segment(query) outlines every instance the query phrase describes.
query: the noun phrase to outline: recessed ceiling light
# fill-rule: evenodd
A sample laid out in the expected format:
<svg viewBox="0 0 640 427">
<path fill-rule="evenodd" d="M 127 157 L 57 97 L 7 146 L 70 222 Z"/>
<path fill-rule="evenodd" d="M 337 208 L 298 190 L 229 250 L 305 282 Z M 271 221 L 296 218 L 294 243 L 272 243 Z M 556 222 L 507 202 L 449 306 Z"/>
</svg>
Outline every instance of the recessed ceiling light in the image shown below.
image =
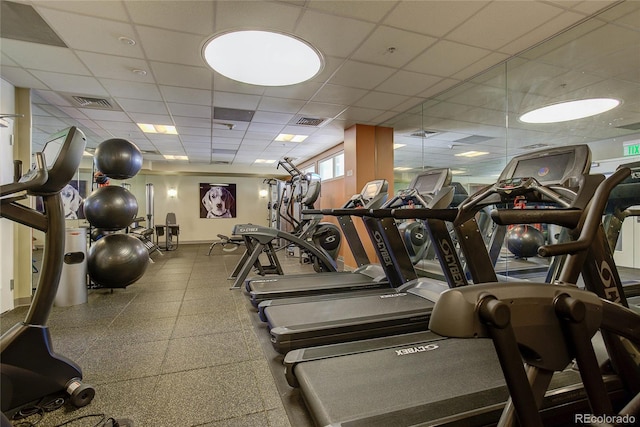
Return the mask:
<svg viewBox="0 0 640 427">
<path fill-rule="evenodd" d="M 275 141 L 288 142 L 303 142 L 307 137 L 308 139 L 308 135 L 304 135 L 284 134 L 279 134 L 275 139 Z"/>
<path fill-rule="evenodd" d="M 163 125 L 145 124 L 137 123 L 138 127 L 145 133 L 153 133 L 166 134 L 177 135 L 178 133 L 175 126 L 169 125 Z"/>
<path fill-rule="evenodd" d="M 465 174 L 466 172 L 466 170 L 451 170 L 451 174 L 454 175 L 458 175 Z"/>
<path fill-rule="evenodd" d="M 256 158 L 255 163 L 270 164 L 276 163 L 274 162 L 277 160 L 261 159 L 257 159 Z"/>
<path fill-rule="evenodd" d="M 399 171 L 405 171 L 410 170 L 413 168 L 409 167 L 395 167 L 394 170 Z"/>
<path fill-rule="evenodd" d="M 537 124 L 544 123 L 555 123 L 574 120 L 588 117 L 603 113 L 617 107 L 620 103 L 618 99 L 604 98 L 593 98 L 559 103 L 546 106 L 526 113 L 520 116 L 519 120 L 525 123 L 533 123 Z"/>
<path fill-rule="evenodd" d="M 393 146 L 394 150 L 400 148 L 407 146 L 405 145 L 407 144 L 394 143 Z"/>
<path fill-rule="evenodd" d="M 469 151 L 467 152 L 455 154 L 455 156 L 462 157 L 475 157 L 489 154 L 488 152 L 474 151 Z"/>
<path fill-rule="evenodd" d="M 167 160 L 188 160 L 188 156 L 182 155 L 164 155 L 164 158 Z"/>
<path fill-rule="evenodd" d="M 206 42 L 203 49 L 203 56 L 208 65 L 219 73 L 233 80 L 256 85 L 267 86 L 282 86 L 295 84 L 308 80 L 317 74 L 322 69 L 322 60 L 319 52 L 307 43 L 296 37 L 276 32 L 251 30 L 222 33 L 213 37 Z"/>
<path fill-rule="evenodd" d="M 138 69 L 133 69 L 132 72 L 133 73 L 140 76 L 145 76 L 147 75 L 147 71 L 146 70 Z"/>
<path fill-rule="evenodd" d="M 90 152 L 85 150 L 83 153 L 83 156 L 86 157 L 93 157 L 93 153 Z"/>
</svg>

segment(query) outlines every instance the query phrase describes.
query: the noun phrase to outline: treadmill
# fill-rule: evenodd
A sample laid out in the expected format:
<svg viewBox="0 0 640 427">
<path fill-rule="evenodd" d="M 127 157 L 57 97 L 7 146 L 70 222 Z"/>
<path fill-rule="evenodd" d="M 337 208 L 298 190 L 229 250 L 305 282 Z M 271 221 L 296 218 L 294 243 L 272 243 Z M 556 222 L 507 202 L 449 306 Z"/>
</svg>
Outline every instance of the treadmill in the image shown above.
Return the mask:
<svg viewBox="0 0 640 427">
<path fill-rule="evenodd" d="M 406 282 L 415 278 L 412 262 L 407 256 L 395 274 L 388 274 L 384 266 L 379 264 L 365 264 L 353 271 L 329 272 L 318 274 L 308 274 L 288 275 L 276 278 L 255 278 L 246 282 L 246 291 L 250 295 L 252 303 L 257 307 L 263 301 L 323 294 L 340 294 L 345 292 L 387 289 L 400 286 Z M 430 206 L 430 203 L 450 203 L 447 198 L 435 196 L 451 182 L 451 172 L 447 167 L 426 170 L 414 178 L 407 189 L 401 191 L 383 205 L 384 210 L 410 205 L 416 206 Z M 371 209 L 355 208 L 347 204 L 343 209 L 320 210 L 323 214 L 337 217 L 340 222 L 352 221 L 352 216 L 361 216 L 368 234 L 372 240 L 379 260 L 385 258 L 380 248 L 379 239 L 389 239 L 390 233 L 393 240 L 391 244 L 397 247 L 405 245 L 399 237 L 395 223 L 381 226 L 375 218 L 363 216 Z"/>
<path fill-rule="evenodd" d="M 317 426 L 382 426 L 441 425 L 472 426 L 491 425 L 496 423 L 508 397 L 508 391 L 496 353 L 489 340 L 469 339 L 447 339 L 430 331 L 296 350 L 287 354 L 284 361 L 287 382 L 293 387 L 298 387 Z M 569 369 L 553 375 L 542 405 L 544 425 L 573 423 L 573 414 L 589 411 L 579 372 Z M 584 179 L 587 191 L 581 191 L 572 207 L 558 210 L 521 210 L 513 213 L 511 220 L 517 216 L 521 222 L 541 222 L 554 223 L 580 231 L 578 224 L 585 224 L 585 230 L 598 227 L 603 206 L 587 205 L 594 185 L 603 179 Z M 584 266 L 611 261 L 601 233 L 590 239 L 593 243 L 587 254 L 581 253 L 564 264 L 561 279 L 576 280 L 581 270 L 589 291 L 602 287 L 602 276 Z M 626 389 L 640 384 L 637 373 L 627 370 L 619 376 L 612 373 L 603 376 L 605 387 L 612 400 L 623 401 L 629 397 Z M 551 186 L 534 188 L 530 179 L 522 180 L 512 177 L 493 188 L 499 193 L 509 188 L 516 192 L 529 191 L 554 197 L 565 190 L 554 186 L 557 191 L 549 192 Z M 614 365 L 628 368 L 629 362 L 622 356 Z M 545 170 L 543 165 L 533 170 L 538 177 Z M 478 293 L 493 284 L 476 285 Z M 447 291 L 454 297 L 464 287 Z M 613 287 L 622 287 L 613 274 Z M 548 284 L 526 284 L 525 286 L 553 286 Z M 460 313 L 448 311 L 449 319 Z M 454 320 L 463 324 L 466 319 Z"/>
<path fill-rule="evenodd" d="M 464 286 L 468 283 L 445 222 L 453 220 L 458 243 L 466 259 L 469 272 L 474 283 L 498 282 L 497 277 L 476 220 L 476 213 L 485 206 L 508 202 L 517 196 L 526 194 L 533 201 L 544 199 L 568 208 L 576 197 L 576 189 L 582 177 L 590 168 L 590 150 L 585 144 L 571 147 L 555 148 L 522 155 L 512 159 L 500 176 L 498 183 L 480 190 L 459 205 L 458 209 L 401 209 L 393 211 L 396 218 L 416 218 L 419 212 L 424 213 L 425 225 L 433 242 L 446 282 L 414 276 L 411 280 L 385 294 L 354 296 L 348 298 L 269 306 L 267 301 L 262 304 L 262 317 L 268 324 L 272 345 L 280 354 L 299 348 L 426 330 L 433 305 L 441 293 L 449 287 Z M 394 222 L 389 212 L 383 209 L 371 211 L 370 215 L 383 217 L 381 221 Z M 389 260 L 401 260 L 407 256 L 399 250 L 391 254 Z M 537 191 L 533 192 L 533 183 L 522 178 L 536 176 L 542 180 L 534 182 Z M 523 187 L 522 191 L 514 191 L 514 187 Z"/>
</svg>

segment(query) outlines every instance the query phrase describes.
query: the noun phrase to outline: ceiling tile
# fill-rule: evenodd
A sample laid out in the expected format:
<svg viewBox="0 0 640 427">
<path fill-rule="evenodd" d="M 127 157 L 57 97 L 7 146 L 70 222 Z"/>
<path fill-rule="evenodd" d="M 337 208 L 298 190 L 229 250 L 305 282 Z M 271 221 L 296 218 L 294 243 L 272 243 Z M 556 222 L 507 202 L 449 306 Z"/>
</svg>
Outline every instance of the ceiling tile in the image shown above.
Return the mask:
<svg viewBox="0 0 640 427">
<path fill-rule="evenodd" d="M 146 57 L 150 60 L 200 67 L 206 64 L 201 54 L 201 50 L 204 38 L 199 35 L 186 34 L 181 32 L 142 26 L 139 26 L 137 29 Z"/>
<path fill-rule="evenodd" d="M 305 103 L 305 101 L 263 96 L 260 101 L 258 105 L 258 110 L 265 111 L 277 112 L 286 113 L 294 113 L 298 112 Z"/>
<path fill-rule="evenodd" d="M 582 17 L 578 14 L 569 12 L 565 12 L 547 21 L 520 37 L 509 42 L 500 48 L 500 51 L 512 55 L 519 53 L 544 40 L 551 34 L 559 33 L 560 32 L 573 24 Z"/>
<path fill-rule="evenodd" d="M 193 127 L 177 125 L 177 130 L 180 135 L 183 136 L 187 135 L 192 136 L 198 136 L 211 137 L 211 127 Z M 180 121 L 175 116 L 173 121 Z"/>
<path fill-rule="evenodd" d="M 119 97 L 116 100 L 121 107 L 127 112 L 132 113 L 168 114 L 167 108 L 163 102 L 157 101 L 153 101 L 123 98 Z"/>
<path fill-rule="evenodd" d="M 97 110 L 84 108 L 80 110 L 89 118 L 96 121 L 104 127 L 99 121 L 110 121 L 125 122 L 130 124 L 131 120 L 124 112 L 117 111 L 113 111 Z"/>
<path fill-rule="evenodd" d="M 435 43 L 438 39 L 386 26 L 377 27 L 373 33 L 353 55 L 352 58 L 358 60 L 397 68 L 401 67 L 414 58 L 431 45 Z"/>
<path fill-rule="evenodd" d="M 297 27 L 296 35 L 299 35 L 303 40 L 313 41 L 313 46 L 325 55 L 347 58 L 374 28 L 373 24 L 353 19 L 333 16 L 309 10 L 307 10 L 302 17 Z M 331 27 L 331 31 L 326 30 Z"/>
<path fill-rule="evenodd" d="M 100 54 L 89 52 L 77 52 L 78 57 L 89 69 L 94 76 L 115 79 L 135 81 L 140 82 L 153 83 L 153 78 L 150 72 L 150 66 L 145 60 L 127 57 Z M 147 76 L 141 76 L 132 72 L 134 70 L 142 70 L 147 72 Z"/>
<path fill-rule="evenodd" d="M 390 14 L 384 21 L 385 24 L 399 28 L 437 37 L 442 37 L 464 22 L 479 10 L 490 3 L 487 1 L 435 1 L 409 1 L 401 2 Z"/>
<path fill-rule="evenodd" d="M 57 73 L 34 70 L 32 74 L 47 85 L 52 90 L 77 94 L 97 96 L 107 96 L 107 93 L 97 80 L 93 77 Z"/>
<path fill-rule="evenodd" d="M 25 87 L 35 89 L 41 89 L 45 90 L 50 88 L 48 86 L 27 71 L 20 68 L 5 66 L 4 64 L 0 67 L 0 71 L 2 78 L 14 85 L 16 87 Z"/>
<path fill-rule="evenodd" d="M 280 113 L 260 111 L 256 111 L 252 119 L 252 123 L 267 123 L 286 124 L 295 116 L 292 114 Z"/>
<path fill-rule="evenodd" d="M 39 11 L 43 17 L 56 31 L 63 40 L 70 48 L 99 53 L 140 58 L 144 57 L 139 43 L 132 45 L 121 42 L 118 37 L 125 37 L 135 40 L 136 36 L 133 28 L 130 24 L 76 14 L 41 8 Z"/>
<path fill-rule="evenodd" d="M 89 71 L 77 58 L 70 49 L 62 47 L 52 46 L 7 39 L 2 39 L 2 51 L 22 67 L 31 69 L 80 75 L 90 75 Z"/>
<path fill-rule="evenodd" d="M 261 97 L 255 95 L 237 94 L 226 92 L 214 91 L 213 98 L 213 103 L 214 107 L 220 107 L 250 110 L 255 110 L 257 107 Z"/>
<path fill-rule="evenodd" d="M 168 106 L 173 116 L 183 116 L 205 118 L 211 118 L 212 114 L 211 107 L 207 106 L 198 105 L 190 104 L 172 103 L 168 103 Z"/>
<path fill-rule="evenodd" d="M 333 84 L 326 84 L 320 89 L 312 99 L 315 102 L 348 105 L 362 98 L 367 92 L 366 90 L 335 85 Z"/>
<path fill-rule="evenodd" d="M 162 1 L 128 1 L 125 4 L 134 23 L 162 28 L 201 34 L 205 35 L 213 33 L 213 28 L 214 8 L 215 2 L 207 1 L 172 2 Z"/>
<path fill-rule="evenodd" d="M 464 69 L 468 64 L 479 60 L 488 55 L 490 51 L 445 40 L 441 40 L 430 48 L 409 64 L 406 68 L 407 70 L 444 77 L 448 77 Z"/>
<path fill-rule="evenodd" d="M 374 2 L 370 1 L 357 0 L 343 1 L 324 1 L 312 0 L 307 3 L 307 7 L 324 11 L 337 15 L 375 22 L 379 22 L 398 2 L 394 0 L 379 0 Z"/>
<path fill-rule="evenodd" d="M 49 8 L 85 15 L 121 21 L 128 21 L 129 18 L 123 2 L 107 1 L 77 1 L 73 0 L 69 1 L 46 0 L 46 1 L 35 2 L 34 6 L 38 11 L 42 13 L 42 9 Z"/>
<path fill-rule="evenodd" d="M 174 116 L 173 118 L 175 123 L 177 127 L 198 127 L 210 129 L 211 127 L 211 119 L 196 118 L 190 117 Z"/>
<path fill-rule="evenodd" d="M 211 89 L 212 83 L 212 71 L 203 67 L 199 67 L 175 64 L 171 64 L 158 62 L 151 62 L 152 69 L 157 82 L 162 85 L 173 86 L 177 86 L 202 89 Z"/>
<path fill-rule="evenodd" d="M 300 114 L 307 116 L 317 117 L 324 118 L 331 118 L 337 115 L 346 108 L 346 105 L 341 105 L 322 103 L 313 102 L 309 102 L 300 110 Z"/>
<path fill-rule="evenodd" d="M 297 6 L 275 2 L 249 1 L 222 1 L 215 4 L 215 33 L 222 32 L 234 29 L 259 28 L 266 28 L 276 30 L 284 31 L 289 33 L 293 32 L 295 23 L 298 19 L 301 8 Z"/>
<path fill-rule="evenodd" d="M 211 106 L 212 102 L 212 91 L 208 90 L 197 89 L 168 86 L 160 86 L 160 89 L 166 101 L 185 104 L 195 104 L 207 106 Z"/>
<path fill-rule="evenodd" d="M 408 96 L 379 92 L 369 92 L 368 94 L 354 104 L 355 106 L 381 110 L 392 110 L 395 106 L 408 100 Z"/>
<path fill-rule="evenodd" d="M 151 124 L 164 125 L 174 125 L 174 122 L 171 117 L 167 114 L 158 114 L 136 113 L 129 113 L 129 115 L 134 122 L 139 123 Z"/>
<path fill-rule="evenodd" d="M 300 100 L 306 100 L 312 97 L 322 85 L 320 82 L 309 81 L 297 85 L 274 87 L 266 87 L 263 93 L 268 96 L 283 98 L 288 98 Z"/>
<path fill-rule="evenodd" d="M 103 78 L 100 81 L 103 85 L 113 97 L 121 97 L 141 99 L 155 101 L 161 101 L 162 97 L 156 85 L 154 84 L 135 82 L 130 82 Z"/>
<path fill-rule="evenodd" d="M 539 2 L 527 1 L 523 2 L 493 2 L 478 12 L 461 26 L 455 29 L 446 36 L 450 40 L 491 50 L 496 50 L 537 27 L 540 22 L 544 22 L 560 14 L 562 10 L 556 7 Z M 500 31 L 494 30 L 500 27 Z"/>
<path fill-rule="evenodd" d="M 396 70 L 393 68 L 386 67 L 354 61 L 348 61 L 337 72 L 330 81 L 330 83 L 349 87 L 354 87 L 364 89 L 373 89 L 393 74 Z"/>
<path fill-rule="evenodd" d="M 379 91 L 407 95 L 414 95 L 424 90 L 442 80 L 442 78 L 425 74 L 401 70 L 391 76 L 375 89 Z"/>
</svg>

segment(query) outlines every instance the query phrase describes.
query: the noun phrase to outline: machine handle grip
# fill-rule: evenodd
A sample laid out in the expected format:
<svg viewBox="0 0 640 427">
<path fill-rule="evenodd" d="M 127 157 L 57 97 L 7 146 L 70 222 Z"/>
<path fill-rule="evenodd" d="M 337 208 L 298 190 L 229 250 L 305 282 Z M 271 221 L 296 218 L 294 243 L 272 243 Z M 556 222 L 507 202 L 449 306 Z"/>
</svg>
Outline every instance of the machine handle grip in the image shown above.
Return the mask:
<svg viewBox="0 0 640 427">
<path fill-rule="evenodd" d="M 24 191 L 28 191 L 39 187 L 45 184 L 48 179 L 48 172 L 46 166 L 44 155 L 41 151 L 35 154 L 36 158 L 36 169 L 32 176 L 29 179 L 22 182 L 18 182 L 2 185 L 0 185 L 0 197 L 4 197 L 8 195 Z"/>
<path fill-rule="evenodd" d="M 587 249 L 591 244 L 594 239 L 610 194 L 613 189 L 617 185 L 630 175 L 631 170 L 625 167 L 619 169 L 613 174 L 602 182 L 595 191 L 594 195 L 589 204 L 583 212 L 587 213 L 583 215 L 584 220 L 581 232 L 579 237 L 576 241 L 542 246 L 538 250 L 539 256 L 548 257 L 563 254 L 572 254 Z"/>
<path fill-rule="evenodd" d="M 347 216 L 345 215 L 354 216 L 369 216 L 369 210 L 360 208 L 337 208 L 335 209 L 323 209 L 321 210 L 324 215 L 335 216 Z"/>
<path fill-rule="evenodd" d="M 524 209 L 518 210 L 496 209 L 491 211 L 491 217 L 494 222 L 499 225 L 529 224 L 542 223 L 556 224 L 568 228 L 575 228 L 578 224 L 582 215 L 582 210 L 578 209 Z"/>
<path fill-rule="evenodd" d="M 301 210 L 301 214 L 306 215 L 316 215 L 323 214 L 323 210 L 319 209 L 303 209 L 305 210 Z"/>
</svg>

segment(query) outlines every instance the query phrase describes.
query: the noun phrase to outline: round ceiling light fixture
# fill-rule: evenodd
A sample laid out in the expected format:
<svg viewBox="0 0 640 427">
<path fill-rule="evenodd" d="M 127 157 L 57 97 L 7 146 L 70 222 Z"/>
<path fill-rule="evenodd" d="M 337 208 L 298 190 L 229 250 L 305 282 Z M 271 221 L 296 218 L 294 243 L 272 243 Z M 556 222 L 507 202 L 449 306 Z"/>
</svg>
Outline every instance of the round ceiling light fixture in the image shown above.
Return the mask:
<svg viewBox="0 0 640 427">
<path fill-rule="evenodd" d="M 533 110 L 522 115 L 518 118 L 521 122 L 538 124 L 543 123 L 555 123 L 569 121 L 588 117 L 603 113 L 616 107 L 620 104 L 620 100 L 609 98 L 593 98 L 557 103 Z"/>
<path fill-rule="evenodd" d="M 202 51 L 203 56 L 208 65 L 219 73 L 231 79 L 249 84 L 265 86 L 285 86 L 300 83 L 310 79 L 319 73 L 322 68 L 323 62 L 320 53 L 309 44 L 298 38 L 281 33 L 268 31 L 247 30 L 222 33 L 213 37 L 206 42 Z"/>
</svg>

